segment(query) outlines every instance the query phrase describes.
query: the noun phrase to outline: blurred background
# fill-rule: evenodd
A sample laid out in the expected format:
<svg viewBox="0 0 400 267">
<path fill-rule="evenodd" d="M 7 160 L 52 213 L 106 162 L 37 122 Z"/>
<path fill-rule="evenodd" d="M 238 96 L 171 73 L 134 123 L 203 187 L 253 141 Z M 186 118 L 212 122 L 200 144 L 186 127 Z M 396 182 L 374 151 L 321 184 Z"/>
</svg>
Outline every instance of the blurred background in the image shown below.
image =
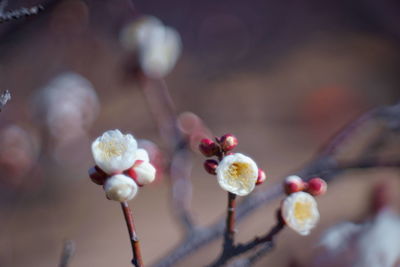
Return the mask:
<svg viewBox="0 0 400 267">
<path fill-rule="evenodd" d="M 76 252 L 70 266 L 129 266 L 130 250 L 125 224 L 118 204 L 107 200 L 102 189 L 90 181 L 86 171 L 94 164 L 89 150 L 91 142 L 105 130 L 117 128 L 158 145 L 162 152 L 167 146 L 162 140 L 143 93 L 129 71 L 130 54 L 119 43 L 119 33 L 125 24 L 144 14 L 154 15 L 181 34 L 183 51 L 175 69 L 165 78 L 178 112 L 190 111 L 198 115 L 213 134 L 234 133 L 240 140 L 238 151 L 251 155 L 266 172 L 268 179 L 263 188 L 278 182 L 286 175 L 307 163 L 322 144 L 345 124 L 372 107 L 397 103 L 400 97 L 400 15 L 400 4 L 395 0 L 319 1 L 197 1 L 59 0 L 37 15 L 0 24 L 0 90 L 9 89 L 13 97 L 0 114 L 0 266 L 54 266 L 58 263 L 64 239 L 73 239 L 76 244 Z M 388 195 L 395 211 L 400 203 L 398 172 L 387 170 L 347 173 L 330 185 L 328 194 L 318 199 L 322 220 L 311 236 L 303 237 L 286 228 L 278 237 L 276 249 L 261 260 L 257 266 L 309 266 L 316 254 L 315 247 L 323 231 L 341 221 L 359 222 L 368 218 L 368 207 L 374 185 L 383 182 L 389 186 Z M 183 234 L 171 212 L 168 178 L 161 174 L 156 183 L 145 187 L 131 203 L 146 264 L 154 263 L 180 241 Z M 202 170 L 202 156 L 194 152 L 192 211 L 197 222 L 206 226 L 225 214 L 226 196 L 213 178 Z M 239 226 L 238 241 L 245 241 L 268 230 L 274 221 L 274 212 L 279 203 L 278 201 L 260 209 Z M 218 256 L 222 241 L 216 241 L 184 261 L 179 266 L 202 266 Z M 39 0 L 13 0 L 8 3 L 6 10 L 37 5 Z M 359 132 L 360 138 L 374 131 L 370 127 Z"/>
</svg>

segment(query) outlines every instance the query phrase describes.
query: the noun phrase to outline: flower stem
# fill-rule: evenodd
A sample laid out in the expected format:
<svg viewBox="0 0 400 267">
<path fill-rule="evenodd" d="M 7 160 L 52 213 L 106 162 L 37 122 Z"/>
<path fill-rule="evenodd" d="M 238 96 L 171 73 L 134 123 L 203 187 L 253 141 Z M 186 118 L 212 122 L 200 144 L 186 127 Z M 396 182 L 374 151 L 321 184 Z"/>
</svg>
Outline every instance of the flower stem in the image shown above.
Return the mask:
<svg viewBox="0 0 400 267">
<path fill-rule="evenodd" d="M 136 267 L 144 267 L 143 261 L 142 259 L 139 241 L 135 229 L 132 212 L 127 203 L 128 202 L 122 202 L 121 205 L 124 216 L 127 226 L 130 238 L 130 240 L 132 248 L 133 255 L 132 264 Z"/>
<path fill-rule="evenodd" d="M 235 225 L 235 218 L 236 198 L 236 194 L 235 194 L 228 192 L 228 205 L 226 223 L 226 230 L 225 234 L 224 247 L 227 248 L 231 247 L 234 245 Z"/>
</svg>

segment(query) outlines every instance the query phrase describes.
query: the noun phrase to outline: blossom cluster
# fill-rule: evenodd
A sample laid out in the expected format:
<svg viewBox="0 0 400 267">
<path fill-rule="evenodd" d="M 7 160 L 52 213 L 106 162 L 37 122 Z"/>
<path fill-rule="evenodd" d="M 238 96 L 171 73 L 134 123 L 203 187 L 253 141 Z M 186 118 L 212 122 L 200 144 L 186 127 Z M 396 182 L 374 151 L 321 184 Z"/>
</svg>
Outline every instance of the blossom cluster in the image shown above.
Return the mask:
<svg viewBox="0 0 400 267">
<path fill-rule="evenodd" d="M 137 142 L 131 134 L 123 134 L 118 130 L 111 130 L 105 132 L 102 136 L 98 137 L 92 144 L 92 152 L 96 165 L 88 171 L 93 182 L 103 186 L 108 199 L 123 202 L 130 200 L 138 193 L 138 187 L 148 184 L 154 181 L 156 173 L 154 166 L 150 163 L 149 156 L 146 150 L 138 148 Z"/>
<path fill-rule="evenodd" d="M 281 215 L 287 226 L 302 235 L 308 235 L 313 227 L 314 228 L 318 222 L 320 217 L 316 201 L 314 197 L 324 194 L 327 189 L 327 183 L 322 179 L 317 177 L 313 178 L 306 182 L 302 180 L 299 176 L 293 175 L 287 177 L 284 182 L 284 190 L 288 196 L 283 201 L 281 207 Z"/>
<path fill-rule="evenodd" d="M 233 134 L 226 134 L 221 137 L 215 139 L 216 143 L 210 139 L 202 139 L 199 145 L 199 149 L 205 157 L 217 157 L 219 161 L 213 159 L 209 159 L 204 162 L 204 168 L 209 173 L 217 176 L 218 183 L 223 189 L 231 193 L 242 196 L 247 195 L 253 191 L 256 185 L 262 184 L 265 180 L 266 176 L 263 170 L 258 168 L 254 160 L 247 156 L 240 153 L 233 153 L 229 151 L 233 150 L 238 144 L 238 140 Z"/>
</svg>

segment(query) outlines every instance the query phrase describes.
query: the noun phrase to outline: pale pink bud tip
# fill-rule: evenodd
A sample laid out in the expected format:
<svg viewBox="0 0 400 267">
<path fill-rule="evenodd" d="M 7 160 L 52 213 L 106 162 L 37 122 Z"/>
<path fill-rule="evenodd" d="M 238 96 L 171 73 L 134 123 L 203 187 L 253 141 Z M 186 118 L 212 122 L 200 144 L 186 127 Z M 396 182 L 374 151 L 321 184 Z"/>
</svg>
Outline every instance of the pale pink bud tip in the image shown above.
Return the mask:
<svg viewBox="0 0 400 267">
<path fill-rule="evenodd" d="M 225 134 L 219 139 L 221 147 L 225 152 L 232 150 L 238 145 L 238 140 L 234 135 L 230 134 Z"/>
<path fill-rule="evenodd" d="M 284 182 L 284 190 L 287 195 L 289 195 L 296 192 L 303 191 L 305 188 L 305 184 L 303 180 L 298 176 L 294 175 L 287 177 Z"/>
<path fill-rule="evenodd" d="M 94 166 L 88 170 L 89 175 L 93 183 L 100 185 L 103 185 L 108 176 L 108 175 L 97 166 Z"/>
<path fill-rule="evenodd" d="M 199 148 L 200 151 L 204 156 L 209 157 L 210 157 L 218 154 L 219 150 L 219 148 L 217 144 L 213 141 L 209 139 L 203 139 L 200 141 Z"/>
<path fill-rule="evenodd" d="M 215 160 L 209 159 L 204 162 L 204 167 L 206 171 L 210 174 L 214 175 L 216 174 L 216 170 L 218 166 L 218 162 Z"/>
<path fill-rule="evenodd" d="M 266 175 L 264 171 L 262 169 L 258 169 L 258 175 L 256 183 L 256 185 L 260 185 L 264 183 L 266 179 Z"/>
<path fill-rule="evenodd" d="M 307 187 L 306 192 L 307 192 L 312 195 L 315 196 L 323 195 L 327 190 L 327 184 L 323 179 L 316 177 L 318 178 L 313 178 L 308 181 L 307 183 Z"/>
</svg>

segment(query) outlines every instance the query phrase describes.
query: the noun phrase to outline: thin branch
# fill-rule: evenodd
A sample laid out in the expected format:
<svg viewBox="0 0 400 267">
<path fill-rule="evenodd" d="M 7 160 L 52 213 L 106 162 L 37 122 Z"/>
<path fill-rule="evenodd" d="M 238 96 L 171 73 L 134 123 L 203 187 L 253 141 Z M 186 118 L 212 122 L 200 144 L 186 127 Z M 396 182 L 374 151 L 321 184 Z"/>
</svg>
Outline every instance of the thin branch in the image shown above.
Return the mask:
<svg viewBox="0 0 400 267">
<path fill-rule="evenodd" d="M 140 245 L 138 237 L 136 233 L 136 232 L 133 219 L 132 212 L 127 203 L 128 202 L 123 202 L 122 201 L 121 206 L 127 226 L 129 234 L 132 250 L 133 255 L 132 264 L 136 267 L 142 267 L 144 266 L 141 254 Z"/>
<path fill-rule="evenodd" d="M 184 228 L 187 235 L 191 235 L 195 229 L 195 225 L 190 211 L 190 207 L 192 196 L 191 169 L 192 171 L 192 158 L 187 138 L 180 130 L 177 125 L 177 118 L 174 105 L 166 83 L 161 80 L 152 80 L 144 77 L 140 86 L 147 102 L 150 110 L 157 125 L 161 136 L 164 140 L 164 143 L 168 145 L 169 149 L 169 157 L 171 160 L 167 169 L 170 171 L 171 189 L 172 194 L 171 198 L 174 212 L 178 220 Z"/>
<path fill-rule="evenodd" d="M 63 245 L 63 247 L 60 259 L 59 266 L 60 267 L 66 267 L 70 264 L 69 263 L 75 252 L 75 243 L 71 240 L 66 240 Z"/>
<path fill-rule="evenodd" d="M 235 227 L 235 217 L 236 199 L 236 195 L 232 193 L 228 192 L 228 205 L 227 209 L 226 226 L 224 243 L 223 248 L 224 246 L 223 255 L 225 251 L 230 249 L 234 245 Z"/>
<path fill-rule="evenodd" d="M 223 251 L 225 252 L 213 263 L 208 266 L 211 267 L 217 267 L 225 265 L 227 262 L 233 258 L 257 248 L 262 243 L 264 248 L 268 248 L 268 251 L 274 247 L 274 237 L 284 228 L 285 224 L 280 218 L 280 211 L 278 210 L 277 214 L 278 220 L 277 224 L 268 232 L 261 237 L 257 237 L 250 241 L 244 244 L 239 244 L 228 249 Z"/>
</svg>

